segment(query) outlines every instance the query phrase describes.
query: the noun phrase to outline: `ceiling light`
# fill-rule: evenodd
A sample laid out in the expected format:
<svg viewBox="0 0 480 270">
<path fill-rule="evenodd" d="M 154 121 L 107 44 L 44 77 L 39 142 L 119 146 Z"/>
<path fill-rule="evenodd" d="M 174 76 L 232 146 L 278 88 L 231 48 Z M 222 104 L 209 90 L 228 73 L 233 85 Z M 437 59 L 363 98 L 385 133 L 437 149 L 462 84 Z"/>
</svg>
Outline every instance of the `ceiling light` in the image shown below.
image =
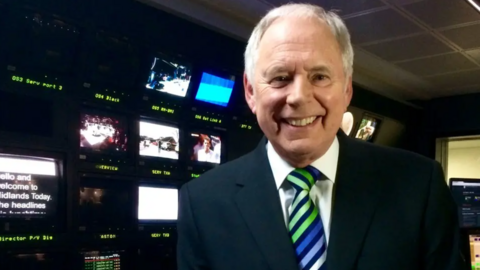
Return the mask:
<svg viewBox="0 0 480 270">
<path fill-rule="evenodd" d="M 467 2 L 468 2 L 476 9 L 480 12 L 480 0 L 467 0 Z"/>
</svg>

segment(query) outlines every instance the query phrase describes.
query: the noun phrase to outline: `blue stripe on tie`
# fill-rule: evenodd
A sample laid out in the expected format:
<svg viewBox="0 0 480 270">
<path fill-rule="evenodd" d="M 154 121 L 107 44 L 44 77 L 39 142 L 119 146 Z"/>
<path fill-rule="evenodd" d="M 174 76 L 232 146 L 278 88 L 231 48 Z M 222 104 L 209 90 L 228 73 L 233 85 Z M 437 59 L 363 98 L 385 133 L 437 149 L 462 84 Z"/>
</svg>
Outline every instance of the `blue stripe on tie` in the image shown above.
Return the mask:
<svg viewBox="0 0 480 270">
<path fill-rule="evenodd" d="M 290 230 L 291 235 L 293 236 L 297 230 L 313 212 L 315 207 L 316 207 L 312 201 L 308 209 L 300 218 L 296 223 Z M 316 218 L 316 216 L 314 220 L 315 222 Z M 319 213 L 316 215 L 319 216 Z M 290 217 L 293 218 L 293 217 L 294 216 Z"/>
<path fill-rule="evenodd" d="M 300 262 L 301 269 L 310 269 L 313 264 L 319 259 L 323 253 L 324 252 L 320 253 L 320 252 L 325 245 L 324 244 L 325 241 L 320 242 L 319 240 L 309 251 L 307 254 Z"/>
<path fill-rule="evenodd" d="M 324 240 L 321 247 L 315 254 L 312 255 L 312 259 L 308 261 L 306 261 L 306 264 L 305 264 L 303 269 L 311 269 L 311 268 L 321 257 L 326 251 L 326 244 Z M 326 262 L 323 263 L 326 264 Z M 303 260 L 302 261 L 303 263 Z"/>
<path fill-rule="evenodd" d="M 322 224 L 320 216 L 318 215 L 314 220 L 312 223 L 305 231 L 297 240 L 295 244 L 296 249 L 309 234 L 312 230 L 318 230 L 323 233 L 323 224 Z"/>
<path fill-rule="evenodd" d="M 315 168 L 316 167 L 310 166 L 305 167 L 307 168 L 303 168 L 309 173 L 310 173 L 311 176 L 312 174 L 313 179 L 318 180 L 320 179 L 320 171 Z"/>
<path fill-rule="evenodd" d="M 320 222 L 316 222 L 315 226 L 312 226 L 306 230 L 302 236 L 297 240 L 297 243 L 301 242 L 300 243 L 296 248 L 296 252 L 297 256 L 301 256 L 304 249 L 313 241 L 320 241 L 318 240 L 322 237 L 321 230 L 322 226 Z M 306 235 L 303 240 L 303 235 Z"/>
<path fill-rule="evenodd" d="M 294 171 L 289 174 L 290 175 L 296 178 L 297 178 L 303 182 L 309 187 L 311 188 L 311 186 L 310 181 L 301 174 L 295 171 Z M 293 187 L 297 190 L 302 190 L 304 189 L 300 187 L 292 183 L 291 183 Z"/>
<path fill-rule="evenodd" d="M 302 261 L 303 260 L 308 256 L 311 251 L 318 243 L 323 244 L 321 243 L 325 243 L 325 236 L 322 234 L 318 234 L 313 241 L 309 243 L 303 252 L 303 253 L 298 256 L 298 261 Z"/>
</svg>

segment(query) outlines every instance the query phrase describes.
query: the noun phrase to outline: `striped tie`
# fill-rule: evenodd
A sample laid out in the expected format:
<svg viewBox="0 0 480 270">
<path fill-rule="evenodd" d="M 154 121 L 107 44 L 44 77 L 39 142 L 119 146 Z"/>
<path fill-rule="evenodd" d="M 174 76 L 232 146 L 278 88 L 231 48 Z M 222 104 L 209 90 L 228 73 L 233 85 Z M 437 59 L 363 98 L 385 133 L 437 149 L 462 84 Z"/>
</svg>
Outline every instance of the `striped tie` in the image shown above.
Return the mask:
<svg viewBox="0 0 480 270">
<path fill-rule="evenodd" d="M 287 176 L 287 179 L 295 189 L 296 193 L 291 208 L 291 212 L 289 220 L 289 231 L 296 253 L 300 270 L 326 270 L 326 248 L 327 250 L 326 238 L 322 221 L 318 209 L 310 198 L 309 193 L 311 188 L 320 177 L 320 171 L 311 166 L 301 169 L 296 169 Z"/>
</svg>

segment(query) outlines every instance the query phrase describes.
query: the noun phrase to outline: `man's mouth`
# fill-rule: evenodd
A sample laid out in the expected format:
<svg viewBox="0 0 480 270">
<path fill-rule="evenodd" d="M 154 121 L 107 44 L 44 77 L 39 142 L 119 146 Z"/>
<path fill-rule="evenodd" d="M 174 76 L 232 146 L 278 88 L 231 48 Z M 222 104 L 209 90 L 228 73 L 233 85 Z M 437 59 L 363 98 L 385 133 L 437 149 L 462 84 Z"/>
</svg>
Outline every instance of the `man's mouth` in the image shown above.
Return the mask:
<svg viewBox="0 0 480 270">
<path fill-rule="evenodd" d="M 305 118 L 289 119 L 285 119 L 285 120 L 288 124 L 292 126 L 301 127 L 309 125 L 313 123 L 318 117 L 319 116 L 314 116 Z"/>
</svg>

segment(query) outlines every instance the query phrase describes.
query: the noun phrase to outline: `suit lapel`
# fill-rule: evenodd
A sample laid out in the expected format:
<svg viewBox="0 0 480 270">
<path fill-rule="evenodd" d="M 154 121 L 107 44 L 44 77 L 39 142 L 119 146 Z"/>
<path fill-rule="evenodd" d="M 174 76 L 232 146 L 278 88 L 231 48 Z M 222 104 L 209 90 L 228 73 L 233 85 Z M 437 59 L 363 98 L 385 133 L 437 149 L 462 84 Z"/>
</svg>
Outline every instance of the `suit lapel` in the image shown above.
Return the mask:
<svg viewBox="0 0 480 270">
<path fill-rule="evenodd" d="M 337 136 L 339 140 L 340 150 L 337 171 L 337 176 L 335 182 L 334 198 L 332 204 L 332 216 L 330 237 L 327 253 L 327 269 L 343 270 L 354 269 L 360 251 L 363 245 L 364 239 L 371 222 L 377 202 L 380 181 L 375 181 L 379 178 L 372 169 L 375 164 L 368 163 L 368 152 L 363 149 L 365 147 L 364 143 L 357 142 L 347 137 L 344 133 L 340 131 Z"/>
<path fill-rule="evenodd" d="M 268 160 L 266 152 L 266 141 L 264 137 L 260 143 L 256 150 L 252 153 L 245 167 L 251 170 L 237 180 L 237 185 L 241 187 L 235 199 L 242 216 L 250 229 L 261 251 L 272 270 L 289 269 L 298 269 L 294 249 L 284 222 L 279 196 Z"/>
</svg>

